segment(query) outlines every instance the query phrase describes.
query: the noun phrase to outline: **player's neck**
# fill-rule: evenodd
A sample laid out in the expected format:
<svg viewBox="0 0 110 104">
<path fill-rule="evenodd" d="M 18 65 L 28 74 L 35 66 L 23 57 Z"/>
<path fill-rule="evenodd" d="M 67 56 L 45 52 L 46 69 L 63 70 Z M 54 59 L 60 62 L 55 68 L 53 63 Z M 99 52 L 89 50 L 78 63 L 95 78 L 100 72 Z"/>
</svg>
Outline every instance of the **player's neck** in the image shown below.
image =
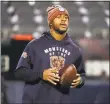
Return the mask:
<svg viewBox="0 0 110 104">
<path fill-rule="evenodd" d="M 64 34 L 60 34 L 55 31 L 52 29 L 50 29 L 50 32 L 51 34 L 55 39 L 60 41 L 61 40 L 65 37 L 66 33 L 66 31 Z"/>
</svg>

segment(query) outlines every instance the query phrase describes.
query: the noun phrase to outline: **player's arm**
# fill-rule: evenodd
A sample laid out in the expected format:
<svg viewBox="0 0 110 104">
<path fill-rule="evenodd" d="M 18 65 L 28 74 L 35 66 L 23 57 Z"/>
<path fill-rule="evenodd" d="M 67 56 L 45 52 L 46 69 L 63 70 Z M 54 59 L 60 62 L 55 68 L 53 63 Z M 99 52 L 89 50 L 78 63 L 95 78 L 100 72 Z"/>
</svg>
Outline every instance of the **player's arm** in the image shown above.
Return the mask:
<svg viewBox="0 0 110 104">
<path fill-rule="evenodd" d="M 79 56 L 76 61 L 75 64 L 78 74 L 77 75 L 78 78 L 77 79 L 73 81 L 72 86 L 78 88 L 80 88 L 84 85 L 85 81 L 85 76 L 84 63 L 83 56 L 81 50 L 80 51 Z"/>
<path fill-rule="evenodd" d="M 20 58 L 15 71 L 14 72 L 16 78 L 21 80 L 28 81 L 33 81 L 39 79 L 37 78 L 42 78 L 43 74 L 44 73 L 37 68 L 33 70 L 33 64 L 34 56 L 32 48 L 32 45 L 29 43 L 24 50 Z"/>
<path fill-rule="evenodd" d="M 15 77 L 18 79 L 23 80 L 28 82 L 37 80 L 38 79 L 42 79 L 51 83 L 55 85 L 57 84 L 55 83 L 59 81 L 59 77 L 56 73 L 55 75 L 56 71 L 56 68 L 52 68 L 44 69 L 44 71 L 39 70 L 39 68 L 33 69 L 36 67 L 33 67 L 33 63 L 34 59 L 35 56 L 34 56 L 32 48 L 33 46 L 30 44 L 28 44 L 24 50 L 23 54 L 21 56 L 16 69 L 14 72 L 15 73 Z"/>
</svg>

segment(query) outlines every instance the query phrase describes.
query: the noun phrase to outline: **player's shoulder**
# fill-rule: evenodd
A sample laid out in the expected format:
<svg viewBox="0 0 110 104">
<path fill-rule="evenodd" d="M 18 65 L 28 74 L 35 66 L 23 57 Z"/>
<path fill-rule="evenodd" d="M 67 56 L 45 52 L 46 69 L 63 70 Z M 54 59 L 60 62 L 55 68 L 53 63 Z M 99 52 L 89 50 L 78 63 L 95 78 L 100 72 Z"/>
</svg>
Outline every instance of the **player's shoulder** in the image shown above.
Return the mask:
<svg viewBox="0 0 110 104">
<path fill-rule="evenodd" d="M 28 44 L 32 46 L 32 45 L 37 44 L 42 41 L 43 37 L 42 33 L 41 36 L 38 38 L 36 38 L 30 41 Z"/>
<path fill-rule="evenodd" d="M 82 49 L 81 48 L 78 44 L 74 39 L 70 38 L 70 40 L 72 47 L 76 52 L 77 50 L 77 53 L 81 54 Z"/>
<path fill-rule="evenodd" d="M 80 48 L 77 43 L 76 41 L 71 38 L 70 37 L 70 41 L 72 46 L 73 47 L 77 49 L 79 49 Z"/>
<path fill-rule="evenodd" d="M 32 49 L 33 49 L 38 46 L 41 41 L 42 43 L 41 38 L 42 40 L 42 36 L 38 38 L 36 38 L 34 39 L 29 42 L 28 43 L 25 48 Z"/>
</svg>

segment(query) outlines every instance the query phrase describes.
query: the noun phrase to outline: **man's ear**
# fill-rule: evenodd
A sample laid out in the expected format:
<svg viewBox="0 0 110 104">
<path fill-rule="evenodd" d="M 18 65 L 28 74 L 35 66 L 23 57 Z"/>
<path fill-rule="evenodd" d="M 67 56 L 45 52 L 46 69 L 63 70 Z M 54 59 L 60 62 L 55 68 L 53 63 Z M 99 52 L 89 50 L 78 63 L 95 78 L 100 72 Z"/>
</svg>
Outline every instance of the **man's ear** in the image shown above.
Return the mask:
<svg viewBox="0 0 110 104">
<path fill-rule="evenodd" d="M 49 24 L 50 29 L 52 25 L 53 24 Z"/>
</svg>

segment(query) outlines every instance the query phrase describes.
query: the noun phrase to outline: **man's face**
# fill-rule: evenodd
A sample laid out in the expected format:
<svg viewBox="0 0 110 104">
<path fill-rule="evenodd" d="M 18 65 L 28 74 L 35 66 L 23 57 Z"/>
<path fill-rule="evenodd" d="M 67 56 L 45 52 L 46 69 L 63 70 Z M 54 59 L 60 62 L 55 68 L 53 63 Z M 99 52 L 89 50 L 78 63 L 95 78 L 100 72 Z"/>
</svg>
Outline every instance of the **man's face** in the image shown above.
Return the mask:
<svg viewBox="0 0 110 104">
<path fill-rule="evenodd" d="M 52 24 L 51 28 L 52 28 L 57 32 L 61 34 L 64 34 L 68 29 L 68 23 L 69 25 L 68 16 L 65 14 L 61 14 L 57 16 L 52 22 Z"/>
</svg>

